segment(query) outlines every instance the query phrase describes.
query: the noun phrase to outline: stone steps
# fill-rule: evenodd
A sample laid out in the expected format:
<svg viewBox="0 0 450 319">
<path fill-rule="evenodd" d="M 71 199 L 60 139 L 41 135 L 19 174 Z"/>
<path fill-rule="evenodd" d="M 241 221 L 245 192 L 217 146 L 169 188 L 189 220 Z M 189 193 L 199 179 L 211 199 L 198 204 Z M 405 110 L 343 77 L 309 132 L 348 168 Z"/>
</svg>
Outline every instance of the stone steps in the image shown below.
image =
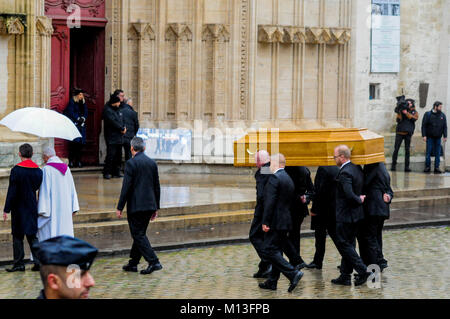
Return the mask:
<svg viewBox="0 0 450 319">
<path fill-rule="evenodd" d="M 253 210 L 238 210 L 240 211 L 221 212 L 217 212 L 174 216 L 160 217 L 151 223 L 152 232 L 159 232 L 171 230 L 186 229 L 209 225 L 244 223 L 249 223 L 253 217 Z M 112 220 L 82 223 L 75 223 L 74 228 L 75 236 L 80 237 L 93 236 L 110 235 L 116 233 L 120 233 L 129 232 L 128 224 L 126 218 Z M 0 230 L 0 244 L 11 241 L 10 229 L 5 228 Z"/>
<path fill-rule="evenodd" d="M 255 201 L 243 201 L 238 202 L 203 205 L 179 207 L 172 207 L 162 208 L 159 212 L 158 222 L 170 224 L 169 229 L 180 226 L 180 228 L 186 227 L 212 225 L 216 223 L 222 223 L 233 222 L 236 215 L 242 214 L 243 211 L 250 214 L 250 220 L 255 205 Z M 450 204 L 450 188 L 444 188 L 440 189 L 415 189 L 395 192 L 395 197 L 391 205 L 392 210 L 408 209 L 420 207 L 430 207 L 441 206 Z M 121 222 L 117 218 L 114 210 L 108 211 L 82 211 L 76 214 L 74 218 L 74 227 L 80 229 L 84 227 L 90 227 L 94 226 L 99 227 L 117 225 L 114 223 Z M 9 231 L 11 226 L 10 219 L 6 222 L 0 222 L 0 231 Z M 126 213 L 125 211 L 122 221 L 126 222 Z M 162 229 L 167 226 L 161 225 Z"/>
</svg>

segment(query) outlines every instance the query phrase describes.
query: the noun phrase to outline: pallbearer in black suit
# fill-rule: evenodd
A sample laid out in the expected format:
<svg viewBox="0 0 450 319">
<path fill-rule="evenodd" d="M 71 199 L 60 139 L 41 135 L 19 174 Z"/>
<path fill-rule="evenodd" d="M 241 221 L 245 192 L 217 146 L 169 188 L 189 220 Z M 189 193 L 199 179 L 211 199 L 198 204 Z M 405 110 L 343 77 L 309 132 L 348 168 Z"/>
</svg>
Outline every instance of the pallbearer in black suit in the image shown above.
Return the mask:
<svg viewBox="0 0 450 319">
<path fill-rule="evenodd" d="M 300 247 L 300 231 L 304 218 L 309 215 L 308 206 L 311 197 L 314 191 L 314 187 L 311 178 L 310 172 L 307 167 L 299 166 L 288 166 L 284 168 L 286 172 L 291 178 L 295 187 L 293 200 L 292 201 L 291 211 L 293 224 L 292 230 L 288 231 L 288 238 L 292 244 L 294 250 L 292 253 L 289 248 L 285 249 L 285 253 L 289 259 L 291 264 L 298 269 L 303 269 L 306 265 L 301 256 Z"/>
<path fill-rule="evenodd" d="M 345 145 L 340 145 L 334 149 L 334 158 L 338 167 L 340 168 L 337 178 L 336 203 L 336 245 L 342 257 L 340 270 L 341 274 L 338 278 L 332 280 L 332 284 L 351 285 L 351 275 L 354 269 L 358 273 L 355 277 L 355 286 L 361 285 L 366 282 L 368 275 L 366 266 L 356 251 L 355 247 L 356 243 L 356 238 L 360 225 L 364 218 L 363 202 L 366 196 L 362 195 L 363 185 L 363 173 L 361 167 L 357 166 L 350 161 L 351 155 L 350 149 Z"/>
<path fill-rule="evenodd" d="M 9 272 L 25 271 L 23 242 L 25 235 L 30 247 L 37 241 L 38 221 L 38 210 L 36 194 L 42 182 L 43 176 L 42 170 L 31 160 L 33 153 L 32 145 L 24 144 L 19 147 L 19 157 L 23 160 L 11 170 L 9 185 L 4 208 L 4 221 L 7 221 L 7 214 L 11 213 L 11 221 L 13 241 L 14 264 L 12 268 L 6 270 Z M 32 270 L 37 271 L 40 269 L 34 256 L 35 265 Z"/>
<path fill-rule="evenodd" d="M 310 214 L 311 216 L 311 229 L 315 231 L 315 247 L 316 249 L 313 261 L 305 267 L 309 268 L 322 269 L 323 261 L 325 253 L 326 241 L 327 232 L 335 244 L 336 240 L 336 178 L 339 172 L 339 168 L 336 166 L 322 166 L 318 168 L 314 182 L 314 193 L 313 202 Z"/>
<path fill-rule="evenodd" d="M 384 221 L 389 218 L 390 214 L 389 206 L 394 196 L 393 190 L 390 185 L 390 176 L 383 162 L 365 165 L 364 170 L 364 192 L 367 196 L 364 205 L 366 217 L 364 224 L 364 230 L 365 236 L 369 243 L 367 251 L 363 257 L 366 265 L 373 264 L 378 264 L 382 270 L 387 267 L 387 262 L 384 258 L 382 251 L 382 230 L 384 225 Z"/>
<path fill-rule="evenodd" d="M 258 271 L 252 276 L 255 278 L 268 278 L 272 268 L 269 262 L 264 259 L 263 253 L 264 233 L 262 229 L 262 219 L 264 211 L 264 189 L 269 177 L 273 174 L 270 170 L 270 157 L 268 151 L 262 150 L 255 153 L 255 161 L 258 168 L 255 174 L 257 199 L 254 214 L 254 215 L 249 234 L 249 239 L 261 260 L 258 267 Z"/>
<path fill-rule="evenodd" d="M 127 216 L 133 243 L 130 253 L 130 262 L 122 268 L 126 271 L 137 272 L 137 267 L 142 256 L 149 264 L 147 268 L 141 271 L 141 274 L 149 274 L 162 268 L 158 258 L 152 248 L 146 234 L 149 223 L 157 217 L 157 213 L 160 208 L 160 185 L 157 164 L 144 154 L 145 148 L 144 141 L 138 137 L 134 137 L 131 142 L 131 150 L 133 158 L 126 162 L 124 178 L 119 202 L 117 208 L 117 215 L 120 219 L 125 205 L 127 203 Z"/>
<path fill-rule="evenodd" d="M 292 229 L 292 221 L 290 209 L 294 192 L 294 184 L 288 174 L 284 171 L 285 159 L 282 154 L 276 154 L 271 157 L 271 161 L 270 168 L 273 173 L 270 177 L 266 185 L 264 192 L 264 206 L 263 223 L 262 228 L 265 233 L 264 244 L 264 256 L 272 265 L 272 271 L 267 281 L 260 284 L 260 288 L 267 289 L 276 290 L 280 273 L 282 273 L 291 281 L 287 292 L 292 292 L 295 288 L 303 275 L 302 271 L 297 270 L 288 262 L 283 257 L 283 245 L 288 240 L 287 235 L 288 231 Z"/>
</svg>

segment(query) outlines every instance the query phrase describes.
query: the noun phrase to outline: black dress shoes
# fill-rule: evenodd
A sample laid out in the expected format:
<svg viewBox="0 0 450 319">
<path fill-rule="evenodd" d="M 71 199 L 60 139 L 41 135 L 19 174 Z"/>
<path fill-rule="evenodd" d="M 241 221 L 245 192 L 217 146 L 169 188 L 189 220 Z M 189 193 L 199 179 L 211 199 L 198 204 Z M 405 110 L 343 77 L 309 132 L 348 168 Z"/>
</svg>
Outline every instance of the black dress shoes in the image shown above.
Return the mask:
<svg viewBox="0 0 450 319">
<path fill-rule="evenodd" d="M 426 167 L 424 170 L 425 173 L 430 173 L 431 170 L 430 167 Z"/>
<path fill-rule="evenodd" d="M 296 265 L 294 268 L 298 271 L 299 271 L 307 266 L 308 265 L 304 262 L 300 262 L 302 263 Z"/>
<path fill-rule="evenodd" d="M 409 168 L 405 168 L 404 171 L 407 172 L 411 172 L 411 169 Z"/>
<path fill-rule="evenodd" d="M 263 270 L 259 269 L 253 276 L 253 278 L 268 278 L 272 270 L 272 266 L 271 265 L 265 270 Z"/>
<path fill-rule="evenodd" d="M 8 272 L 19 272 L 17 271 L 24 272 L 25 270 L 25 266 L 14 266 L 11 268 L 5 270 Z"/>
<path fill-rule="evenodd" d="M 136 272 L 138 271 L 137 266 L 128 264 L 124 266 L 123 265 L 123 270 L 127 272 Z"/>
<path fill-rule="evenodd" d="M 104 176 L 103 174 L 103 178 L 107 180 L 111 179 L 111 175 L 109 174 L 105 174 Z"/>
<path fill-rule="evenodd" d="M 392 164 L 391 171 L 395 172 L 396 171 L 396 167 L 397 166 L 393 165 Z"/>
<path fill-rule="evenodd" d="M 38 264 L 34 264 L 34 265 L 31 269 L 31 271 L 40 271 L 40 265 Z"/>
<path fill-rule="evenodd" d="M 111 177 L 115 178 L 122 178 L 123 176 L 123 174 L 119 173 L 120 174 L 116 174 Z"/>
<path fill-rule="evenodd" d="M 351 284 L 351 280 L 349 276 L 344 276 L 341 274 L 338 278 L 331 280 L 331 283 L 338 285 L 350 286 Z"/>
<path fill-rule="evenodd" d="M 140 273 L 144 275 L 149 274 L 150 274 L 155 271 L 161 270 L 163 268 L 161 264 L 160 263 L 156 263 L 156 264 L 149 265 L 146 269 L 143 270 L 142 269 Z"/>
<path fill-rule="evenodd" d="M 310 262 L 312 263 L 306 265 L 306 268 L 311 269 L 320 269 L 318 270 L 322 269 L 322 265 L 319 265 L 313 262 Z"/>
<path fill-rule="evenodd" d="M 362 285 L 367 282 L 367 278 L 369 277 L 370 273 L 367 272 L 367 273 L 360 275 L 362 274 L 357 274 L 356 273 L 354 282 L 355 286 L 359 286 Z"/>
<path fill-rule="evenodd" d="M 259 287 L 262 289 L 273 290 L 277 290 L 277 285 L 276 281 L 275 283 L 270 281 L 266 281 L 264 282 L 259 284 Z"/>
<path fill-rule="evenodd" d="M 289 286 L 288 291 L 289 293 L 293 291 L 295 289 L 299 282 L 302 277 L 303 277 L 304 273 L 298 270 L 295 276 L 291 282 Z"/>
<path fill-rule="evenodd" d="M 442 174 L 443 173 L 440 169 L 436 168 L 434 170 L 434 174 Z"/>
</svg>

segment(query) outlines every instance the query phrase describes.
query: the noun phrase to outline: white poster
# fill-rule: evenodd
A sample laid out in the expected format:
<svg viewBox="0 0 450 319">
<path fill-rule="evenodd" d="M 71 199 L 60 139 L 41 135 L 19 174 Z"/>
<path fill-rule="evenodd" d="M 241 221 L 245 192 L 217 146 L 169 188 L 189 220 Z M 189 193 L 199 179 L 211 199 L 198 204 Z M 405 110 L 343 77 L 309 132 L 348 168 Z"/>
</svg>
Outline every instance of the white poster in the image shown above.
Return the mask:
<svg viewBox="0 0 450 319">
<path fill-rule="evenodd" d="M 395 73 L 399 72 L 400 64 L 400 0 L 372 0 L 372 9 L 371 42 L 371 72 L 374 73 Z"/>
</svg>

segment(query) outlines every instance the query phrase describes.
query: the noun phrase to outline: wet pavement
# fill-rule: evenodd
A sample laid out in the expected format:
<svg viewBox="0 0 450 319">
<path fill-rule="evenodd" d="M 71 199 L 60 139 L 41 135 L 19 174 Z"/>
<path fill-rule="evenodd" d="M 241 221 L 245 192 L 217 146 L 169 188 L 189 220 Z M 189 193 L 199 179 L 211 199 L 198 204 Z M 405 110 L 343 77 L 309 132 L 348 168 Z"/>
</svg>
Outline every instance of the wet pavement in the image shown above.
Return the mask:
<svg viewBox="0 0 450 319">
<path fill-rule="evenodd" d="M 97 285 L 91 289 L 91 298 L 276 298 L 314 299 L 319 298 L 450 298 L 450 250 L 450 228 L 444 227 L 390 231 L 384 232 L 384 251 L 390 265 L 381 275 L 381 288 L 377 289 L 370 288 L 365 285 L 361 287 L 345 287 L 332 285 L 329 281 L 339 275 L 336 266 L 339 262 L 339 254 L 329 239 L 328 241 L 323 270 L 304 270 L 304 276 L 292 294 L 287 293 L 288 281 L 283 276 L 280 280 L 277 291 L 265 291 L 258 288 L 258 280 L 251 278 L 256 269 L 258 258 L 251 245 L 245 244 L 190 249 L 157 253 L 163 265 L 163 270 L 146 276 L 135 273 L 124 273 L 120 267 L 128 261 L 126 257 L 103 257 L 96 260 L 91 270 Z M 35 298 L 41 288 L 39 274 L 28 270 L 24 273 L 8 273 L 1 267 L 0 272 L 0 298 L 14 299 L 19 298 Z M 310 238 L 302 239 L 302 256 L 307 261 L 311 261 L 314 251 L 314 240 Z"/>
<path fill-rule="evenodd" d="M 216 174 L 161 174 L 160 179 L 162 188 L 161 197 L 161 207 L 174 207 L 249 201 L 254 201 L 256 193 L 253 175 L 249 174 L 244 175 Z M 118 201 L 122 184 L 122 179 L 104 180 L 100 173 L 76 173 L 74 177 L 80 203 L 81 211 L 97 211 L 114 210 Z M 392 186 L 394 191 L 399 190 L 424 189 L 450 187 L 450 178 L 447 174 L 441 175 L 415 173 L 393 172 L 392 177 Z M 4 203 L 8 185 L 7 181 L 3 181 L 0 186 L 0 203 Z"/>
</svg>

